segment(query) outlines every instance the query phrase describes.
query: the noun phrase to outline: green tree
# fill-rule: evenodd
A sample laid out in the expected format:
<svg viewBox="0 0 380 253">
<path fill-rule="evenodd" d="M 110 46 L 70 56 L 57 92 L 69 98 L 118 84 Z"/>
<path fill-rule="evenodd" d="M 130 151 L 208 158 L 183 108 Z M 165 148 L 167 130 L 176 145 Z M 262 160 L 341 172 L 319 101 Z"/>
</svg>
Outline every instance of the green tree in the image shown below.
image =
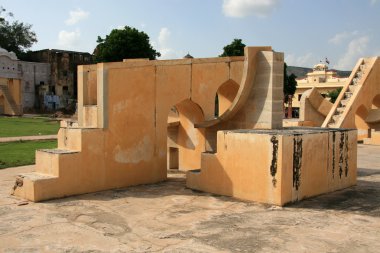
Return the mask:
<svg viewBox="0 0 380 253">
<path fill-rule="evenodd" d="M 17 21 L 8 21 L 8 19 L 13 19 L 13 14 L 7 11 L 0 5 L 0 46 L 8 51 L 13 51 L 21 60 L 26 53 L 24 52 L 33 45 L 37 40 L 36 34 L 31 29 L 32 25 L 25 23 Z"/>
<path fill-rule="evenodd" d="M 287 65 L 288 64 L 284 63 L 284 80 L 283 87 L 284 99 L 284 103 L 288 103 L 288 100 L 290 96 L 292 97 L 295 93 L 297 87 L 297 83 L 296 79 L 298 77 L 294 74 L 293 73 L 289 76 L 287 73 Z"/>
<path fill-rule="evenodd" d="M 284 63 L 284 75 L 283 90 L 284 98 L 283 96 L 284 108 L 284 114 L 287 115 L 287 118 L 291 118 L 292 116 L 292 100 L 297 87 L 297 83 L 296 80 L 297 76 L 294 74 L 293 73 L 289 76 L 288 77 L 287 70 L 287 65 L 288 64 Z M 287 113 L 285 113 L 285 104 L 287 104 Z"/>
<path fill-rule="evenodd" d="M 223 52 L 220 56 L 220 57 L 233 56 L 243 56 L 244 54 L 244 47 L 246 46 L 242 41 L 241 39 L 234 39 L 231 44 L 227 45 L 223 48 Z"/>
<path fill-rule="evenodd" d="M 326 96 L 330 98 L 330 102 L 332 103 L 336 103 L 335 102 L 340 93 L 342 89 L 342 87 L 341 87 L 339 88 L 338 88 L 332 91 L 327 92 Z"/>
<path fill-rule="evenodd" d="M 144 32 L 138 30 L 129 26 L 125 26 L 124 29 L 113 29 L 109 35 L 106 35 L 105 39 L 98 36 L 97 42 L 98 44 L 94 50 L 94 54 L 97 62 L 103 62 L 122 61 L 123 59 L 140 58 L 144 58 L 155 59 L 160 56 L 160 53 L 155 50 L 151 45 L 149 40 L 149 36 Z"/>
</svg>

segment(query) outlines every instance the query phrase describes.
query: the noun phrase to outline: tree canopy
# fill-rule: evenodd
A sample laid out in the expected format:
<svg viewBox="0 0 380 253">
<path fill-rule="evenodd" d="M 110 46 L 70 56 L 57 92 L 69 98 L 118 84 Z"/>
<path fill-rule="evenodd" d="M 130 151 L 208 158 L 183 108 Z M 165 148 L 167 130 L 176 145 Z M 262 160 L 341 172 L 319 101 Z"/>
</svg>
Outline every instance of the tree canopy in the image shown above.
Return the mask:
<svg viewBox="0 0 380 253">
<path fill-rule="evenodd" d="M 155 59 L 160 56 L 160 53 L 155 50 L 150 43 L 148 35 L 144 32 L 138 30 L 128 26 L 126 26 L 122 29 L 113 29 L 109 35 L 106 35 L 105 39 L 98 36 L 97 42 L 98 44 L 95 49 L 94 52 L 97 62 L 103 62 L 122 61 L 123 59 L 140 58 L 144 58 Z"/>
<path fill-rule="evenodd" d="M 342 89 L 342 87 L 340 87 L 336 89 L 331 91 L 327 92 L 326 96 L 330 98 L 330 102 L 332 103 L 336 103 L 335 102 L 340 93 Z"/>
<path fill-rule="evenodd" d="M 246 46 L 242 41 L 241 39 L 235 39 L 230 43 L 232 44 L 227 45 L 223 48 L 223 52 L 220 56 L 220 57 L 233 56 L 243 56 L 244 54 L 244 47 Z"/>
<path fill-rule="evenodd" d="M 298 77 L 294 74 L 293 73 L 290 75 L 287 74 L 287 65 L 288 64 L 284 63 L 284 81 L 283 88 L 284 98 L 284 102 L 287 103 L 289 96 L 293 96 L 295 93 L 297 87 L 297 83 L 296 79 Z"/>
<path fill-rule="evenodd" d="M 37 41 L 37 37 L 34 31 L 31 31 L 32 25 L 15 20 L 16 21 L 9 21 L 6 19 L 13 19 L 13 14 L 5 11 L 7 10 L 0 6 L 0 47 L 13 52 L 21 59 L 27 49 L 31 47 Z"/>
</svg>

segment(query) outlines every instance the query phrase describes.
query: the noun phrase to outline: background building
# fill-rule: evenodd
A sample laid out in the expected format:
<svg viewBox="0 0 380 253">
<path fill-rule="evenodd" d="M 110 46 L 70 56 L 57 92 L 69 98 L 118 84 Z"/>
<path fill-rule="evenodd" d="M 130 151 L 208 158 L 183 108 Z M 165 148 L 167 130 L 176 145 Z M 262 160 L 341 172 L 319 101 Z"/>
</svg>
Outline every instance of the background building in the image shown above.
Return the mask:
<svg viewBox="0 0 380 253">
<path fill-rule="evenodd" d="M 340 77 L 337 75 L 337 71 L 333 70 L 329 70 L 327 64 L 321 64 L 314 65 L 312 72 L 307 73 L 306 77 L 301 78 L 297 78 L 297 88 L 295 93 L 293 97 L 292 104 L 294 114 L 298 115 L 300 104 L 301 96 L 305 91 L 316 87 L 318 91 L 321 95 L 325 97 L 327 93 L 337 89 L 343 87 L 348 78 L 346 77 Z"/>
<path fill-rule="evenodd" d="M 28 53 L 28 61 L 20 61 L 13 52 L 9 52 L 4 49 L 0 48 L 0 114 L 20 115 L 25 111 L 31 111 L 35 109 L 48 110 L 52 110 L 66 107 L 69 103 L 75 103 L 77 96 L 77 65 L 91 64 L 93 60 L 91 53 L 68 51 L 53 49 L 47 49 Z"/>
<path fill-rule="evenodd" d="M 93 57 L 90 53 L 60 50 L 56 49 L 46 49 L 44 50 L 29 52 L 29 57 L 31 61 L 49 63 L 50 65 L 51 81 L 48 87 L 41 87 L 41 94 L 52 96 L 58 96 L 54 98 L 46 98 L 50 100 L 59 100 L 53 103 L 60 103 L 55 107 L 61 108 L 67 106 L 71 100 L 76 100 L 77 96 L 77 65 L 84 65 L 93 63 Z"/>
<path fill-rule="evenodd" d="M 23 111 L 27 111 L 37 107 L 39 103 L 37 93 L 38 95 L 38 86 L 50 83 L 50 64 L 44 63 L 19 61 L 13 52 L 9 52 L 4 49 L 0 48 L 0 113 L 12 115 L 20 115 Z"/>
</svg>

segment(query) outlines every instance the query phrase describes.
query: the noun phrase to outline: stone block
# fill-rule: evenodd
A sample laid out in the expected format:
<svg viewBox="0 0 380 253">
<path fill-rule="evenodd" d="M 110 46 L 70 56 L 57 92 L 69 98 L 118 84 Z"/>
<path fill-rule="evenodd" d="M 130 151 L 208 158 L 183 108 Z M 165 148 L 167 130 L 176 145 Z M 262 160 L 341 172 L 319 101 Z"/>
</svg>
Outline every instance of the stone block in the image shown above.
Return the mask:
<svg viewBox="0 0 380 253">
<path fill-rule="evenodd" d="M 187 187 L 194 189 L 224 195 L 231 196 L 241 199 L 266 203 L 270 204 L 281 205 L 351 186 L 356 184 L 356 159 L 357 147 L 355 130 L 341 129 L 297 128 L 289 128 L 281 130 L 241 130 L 219 131 L 217 140 L 218 152 L 213 154 L 207 153 L 202 154 L 201 170 L 187 171 Z"/>
</svg>

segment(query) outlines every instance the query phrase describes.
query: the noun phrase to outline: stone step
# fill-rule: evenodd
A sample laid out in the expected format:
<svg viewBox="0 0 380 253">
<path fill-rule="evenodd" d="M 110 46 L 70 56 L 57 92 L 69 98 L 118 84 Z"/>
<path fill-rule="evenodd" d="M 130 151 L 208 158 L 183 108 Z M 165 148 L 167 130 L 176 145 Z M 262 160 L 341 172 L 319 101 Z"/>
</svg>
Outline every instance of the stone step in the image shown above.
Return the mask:
<svg viewBox="0 0 380 253">
<path fill-rule="evenodd" d="M 345 107 L 349 101 L 349 99 L 344 99 L 340 101 L 340 104 Z"/>
<path fill-rule="evenodd" d="M 349 91 L 344 93 L 344 98 L 352 98 L 350 97 L 354 94 L 353 93 Z"/>
<path fill-rule="evenodd" d="M 59 169 L 62 158 L 62 156 L 66 155 L 70 155 L 80 153 L 77 151 L 58 149 L 42 149 L 36 151 L 36 172 L 42 174 L 53 176 L 57 176 L 58 177 L 60 173 Z"/>
<path fill-rule="evenodd" d="M 28 178 L 33 181 L 37 180 L 41 180 L 57 179 L 58 177 L 36 172 L 30 172 L 28 173 L 23 173 L 16 176 L 16 178 Z"/>
<path fill-rule="evenodd" d="M 70 119 L 68 120 L 61 120 L 60 123 L 60 127 L 63 128 L 79 128 L 78 122 L 76 120 L 72 120 Z"/>
<path fill-rule="evenodd" d="M 42 150 L 38 150 L 40 151 L 53 154 L 69 154 L 78 153 L 78 151 L 69 150 L 59 149 L 40 149 Z"/>
<path fill-rule="evenodd" d="M 346 107 L 338 107 L 334 112 L 333 116 L 334 115 L 340 115 L 344 112 L 345 108 Z"/>
<path fill-rule="evenodd" d="M 44 189 L 41 186 L 49 184 L 56 184 L 58 180 L 58 177 L 36 172 L 27 173 L 19 174 L 16 178 L 15 184 L 13 188 L 12 194 L 29 200 L 35 201 L 39 201 L 47 198 L 43 196 L 48 193 L 42 190 Z"/>
<path fill-rule="evenodd" d="M 358 85 L 349 85 L 349 91 L 353 93 L 355 90 L 357 86 Z"/>
<path fill-rule="evenodd" d="M 331 123 L 335 124 L 336 123 L 333 117 L 331 117 L 329 123 Z"/>
<path fill-rule="evenodd" d="M 335 128 L 335 123 L 329 123 L 328 126 L 330 128 Z"/>
<path fill-rule="evenodd" d="M 345 108 L 346 107 L 338 107 L 337 110 L 338 113 L 340 114 L 344 112 Z"/>
<path fill-rule="evenodd" d="M 82 149 L 82 129 L 80 128 L 60 128 L 58 132 L 58 149 L 62 150 L 81 151 Z"/>
<path fill-rule="evenodd" d="M 339 118 L 340 120 L 341 115 L 339 114 L 337 115 L 333 115 L 332 118 L 334 121 L 334 122 L 338 122 Z"/>
</svg>

